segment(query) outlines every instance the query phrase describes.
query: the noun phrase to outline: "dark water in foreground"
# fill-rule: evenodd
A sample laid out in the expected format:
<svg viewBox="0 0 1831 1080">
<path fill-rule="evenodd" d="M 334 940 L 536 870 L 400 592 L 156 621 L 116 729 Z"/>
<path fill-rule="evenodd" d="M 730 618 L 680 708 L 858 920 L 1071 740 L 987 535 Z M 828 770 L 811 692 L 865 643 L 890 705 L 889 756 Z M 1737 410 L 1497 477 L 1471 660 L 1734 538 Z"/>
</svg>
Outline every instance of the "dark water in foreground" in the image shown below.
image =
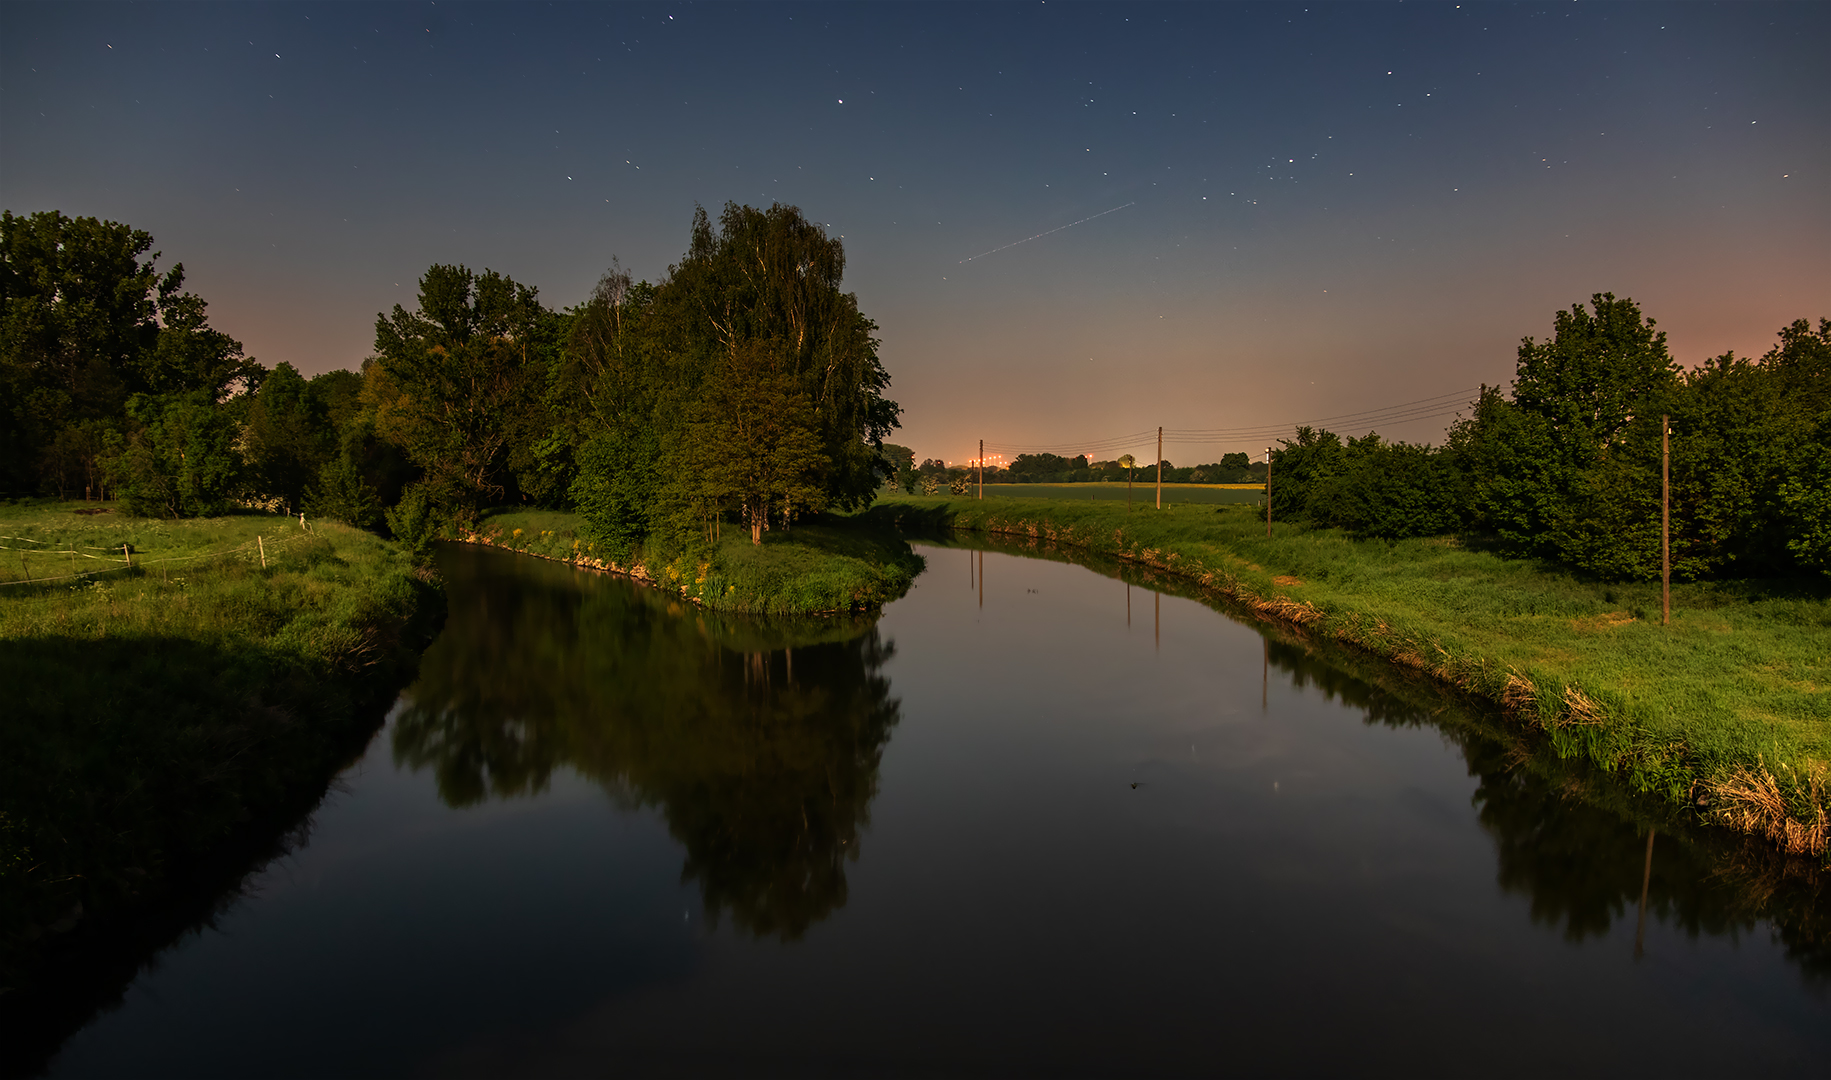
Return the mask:
<svg viewBox="0 0 1831 1080">
<path fill-rule="evenodd" d="M 253 892 L 216 925 L 178 944 L 53 1060 L 54 1075 L 632 1075 L 725 1073 L 1092 1073 L 1821 1074 L 1831 1056 L 1831 1004 L 1811 951 L 1789 945 L 1684 841 L 1656 839 L 1649 907 L 1636 951 L 1646 832 L 1572 797 L 1428 707 L 1396 698 L 1206 607 L 1057 562 L 932 547 L 927 574 L 880 618 L 818 629 L 712 620 L 629 584 L 494 552 L 448 552 L 452 618 L 387 727 L 318 814 L 309 845 L 260 873 Z"/>
</svg>

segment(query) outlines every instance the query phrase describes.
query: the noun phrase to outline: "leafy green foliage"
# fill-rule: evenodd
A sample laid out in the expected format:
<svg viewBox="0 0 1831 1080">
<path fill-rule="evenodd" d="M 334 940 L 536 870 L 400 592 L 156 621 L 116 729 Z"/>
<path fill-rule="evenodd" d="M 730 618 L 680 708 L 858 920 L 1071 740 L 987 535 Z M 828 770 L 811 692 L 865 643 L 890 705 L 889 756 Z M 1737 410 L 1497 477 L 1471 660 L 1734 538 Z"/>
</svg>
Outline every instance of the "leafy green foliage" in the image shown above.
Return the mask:
<svg viewBox="0 0 1831 1080">
<path fill-rule="evenodd" d="M 305 511 L 316 518 L 327 518 L 372 531 L 378 530 L 384 523 L 382 507 L 375 490 L 370 486 L 355 462 L 341 455 L 325 463 L 320 469 L 314 485 L 307 489 L 304 498 Z"/>
<path fill-rule="evenodd" d="M 535 291 L 491 270 L 477 275 L 464 266 L 435 265 L 420 279 L 418 311 L 408 312 L 398 304 L 391 315 L 378 316 L 376 327 L 377 364 L 368 370 L 365 391 L 374 407 L 377 434 L 401 447 L 408 459 L 425 471 L 430 486 L 424 489 L 450 499 L 449 512 L 466 521 L 481 508 L 506 494 L 507 460 L 518 420 L 537 392 L 543 349 L 555 335 L 552 315 L 538 303 Z"/>
<path fill-rule="evenodd" d="M 1825 557 L 1827 418 L 1831 413 L 1831 320 L 1798 321 L 1781 330 L 1779 343 L 1757 362 L 1726 354 L 1682 373 L 1666 353 L 1664 338 L 1633 302 L 1598 293 L 1590 306 L 1557 313 L 1553 339 L 1521 342 L 1513 395 L 1486 386 L 1441 449 L 1384 443 L 1374 434 L 1344 442 L 1334 433 L 1301 428 L 1273 454 L 1271 502 L 1274 519 L 1342 527 L 1357 536 L 1392 539 L 1458 532 L 1514 557 L 1543 557 L 1610 580 L 1651 580 L 1661 573 L 1662 416 L 1670 418 L 1670 542 L 1673 574 L 1680 579 L 1782 575 L 1829 567 Z"/>
<path fill-rule="evenodd" d="M 137 423 L 126 407 L 133 394 L 191 395 L 213 404 L 259 383 L 263 369 L 243 356 L 240 344 L 208 326 L 205 301 L 185 291 L 182 263 L 160 275 L 150 235 L 118 223 L 45 212 L 24 217 L 0 213 L 0 490 L 68 492 L 79 474 L 88 490 L 96 489 L 104 458 L 121 448 L 109 435 L 125 436 Z"/>
<path fill-rule="evenodd" d="M 128 403 L 127 413 L 138 427 L 111 468 L 113 484 L 131 512 L 148 516 L 188 517 L 217 515 L 227 510 L 246 469 L 236 445 L 240 432 L 231 414 L 210 401 L 203 392 L 136 396 Z"/>
<path fill-rule="evenodd" d="M 816 513 L 825 507 L 828 495 L 822 482 L 830 462 L 822 450 L 812 406 L 793 378 L 778 368 L 780 355 L 758 342 L 746 346 L 712 382 L 705 397 L 688 408 L 687 423 L 674 436 L 665 495 L 692 526 L 703 529 L 709 541 L 714 538 L 716 522 L 732 507 L 749 529 L 753 544 L 760 544 L 773 508 L 786 526 L 797 513 Z"/>
<path fill-rule="evenodd" d="M 1383 442 L 1375 432 L 1361 439 L 1349 439 L 1338 458 L 1327 463 L 1328 472 L 1314 482 L 1305 505 L 1305 514 L 1317 523 L 1344 528 L 1357 536 L 1387 539 L 1448 534 L 1459 528 L 1462 519 L 1461 476 L 1449 458 L 1422 445 Z"/>
<path fill-rule="evenodd" d="M 298 513 L 307 488 L 317 476 L 334 448 L 335 434 L 321 400 L 311 392 L 313 388 L 289 363 L 281 362 L 264 380 L 248 405 L 240 448 L 260 491 L 283 498 L 285 510 Z"/>
<path fill-rule="evenodd" d="M 432 482 L 423 481 L 406 487 L 399 502 L 385 511 L 385 518 L 390 531 L 416 566 L 431 566 L 435 544 L 442 536 L 446 520 L 443 511 L 449 500 Z"/>
<path fill-rule="evenodd" d="M 719 521 L 735 512 L 758 538 L 771 522 L 824 506 L 851 508 L 866 505 L 892 467 L 881 454 L 882 438 L 895 426 L 898 407 L 883 397 L 889 378 L 876 357 L 875 326 L 857 310 L 856 298 L 839 290 L 845 264 L 842 246 L 793 207 L 775 206 L 766 211 L 728 204 L 716 230 L 703 210 L 696 214 L 688 253 L 659 286 L 633 282 L 615 267 L 574 320 L 558 385 L 575 388 L 577 405 L 554 413 L 572 447 L 577 472 L 568 489 L 599 543 L 626 553 L 655 533 L 664 545 L 717 535 Z M 558 439 L 548 452 L 556 459 L 564 456 Z"/>
</svg>

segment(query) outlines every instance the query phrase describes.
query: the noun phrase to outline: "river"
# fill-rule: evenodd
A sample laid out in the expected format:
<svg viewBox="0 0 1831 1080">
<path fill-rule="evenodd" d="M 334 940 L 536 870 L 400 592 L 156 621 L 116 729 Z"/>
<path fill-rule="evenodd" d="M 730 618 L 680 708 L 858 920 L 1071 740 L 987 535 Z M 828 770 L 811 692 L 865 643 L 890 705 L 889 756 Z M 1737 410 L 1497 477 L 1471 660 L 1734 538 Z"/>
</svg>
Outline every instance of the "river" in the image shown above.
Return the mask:
<svg viewBox="0 0 1831 1080">
<path fill-rule="evenodd" d="M 1647 835 L 1632 799 L 1545 765 L 1480 707 L 1207 606 L 1121 569 L 935 543 L 913 591 L 872 619 L 769 623 L 712 617 L 624 581 L 492 551 L 445 551 L 452 615 L 385 726 L 315 814 L 307 843 L 258 872 L 224 912 L 171 947 L 51 1059 L 51 1076 L 926 1074 L 1820 1074 L 1831 1057 L 1823 910 L 1781 916 L 1754 868 L 1688 836 Z"/>
</svg>

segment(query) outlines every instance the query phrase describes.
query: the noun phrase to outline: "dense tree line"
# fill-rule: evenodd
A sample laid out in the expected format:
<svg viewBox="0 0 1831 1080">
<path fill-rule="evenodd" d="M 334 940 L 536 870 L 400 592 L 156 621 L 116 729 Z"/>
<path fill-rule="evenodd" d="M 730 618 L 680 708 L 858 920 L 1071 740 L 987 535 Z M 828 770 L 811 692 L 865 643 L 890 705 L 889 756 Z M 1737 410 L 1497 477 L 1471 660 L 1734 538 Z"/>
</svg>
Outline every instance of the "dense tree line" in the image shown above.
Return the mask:
<svg viewBox="0 0 1831 1080">
<path fill-rule="evenodd" d="M 1831 320 L 1797 321 L 1779 331 L 1779 342 L 1757 361 L 1726 353 L 1688 371 L 1669 357 L 1664 335 L 1633 301 L 1599 293 L 1589 302 L 1557 313 L 1550 339 L 1521 341 L 1511 393 L 1487 386 L 1441 448 L 1383 441 L 1377 434 L 1347 440 L 1332 432 L 1300 428 L 1273 453 L 1271 511 L 1278 520 L 1300 519 L 1383 538 L 1456 534 L 1514 556 L 1546 558 L 1599 577 L 1648 580 L 1660 572 L 1662 416 L 1670 416 L 1671 540 L 1674 574 L 1685 578 L 1770 576 L 1831 569 Z"/>
<path fill-rule="evenodd" d="M 1008 467 L 988 466 L 984 471 L 985 484 L 1074 483 L 1097 482 L 1156 481 L 1157 471 L 1147 463 L 1135 462 L 1129 455 L 1111 461 L 1090 461 L 1085 454 L 1068 459 L 1051 453 L 1020 454 Z M 1263 483 L 1265 472 L 1264 462 L 1252 462 L 1246 453 L 1231 453 L 1214 463 L 1179 468 L 1166 459 L 1163 463 L 1163 482 L 1177 484 L 1202 484 Z M 961 466 L 948 467 L 941 459 L 926 459 L 919 465 L 912 465 L 913 454 L 904 447 L 886 447 L 899 452 L 892 462 L 895 485 L 913 493 L 923 489 L 925 481 L 946 481 L 971 475 L 976 483 L 979 473 Z"/>
<path fill-rule="evenodd" d="M 493 272 L 436 264 L 420 279 L 417 306 L 377 316 L 375 352 L 361 368 L 306 378 L 285 362 L 269 371 L 209 324 L 203 299 L 185 290 L 182 263 L 160 271 L 150 235 L 118 223 L 46 213 L 0 216 L 0 494 L 121 499 L 132 513 L 193 517 L 243 505 L 339 518 L 392 533 L 422 551 L 446 525 L 471 523 L 489 505 L 576 506 L 601 545 L 618 555 L 641 543 L 675 549 L 717 539 L 726 522 L 760 534 L 824 509 L 863 506 L 883 482 L 913 491 L 964 488 L 967 472 L 882 441 L 898 422 L 871 322 L 842 288 L 844 249 L 793 208 L 728 205 L 716 222 L 696 211 L 685 256 L 655 283 L 634 280 L 614 264 L 585 303 L 563 311 L 545 307 L 535 289 Z M 1725 354 L 1687 371 L 1669 357 L 1664 336 L 1632 301 L 1604 294 L 1557 314 L 1548 340 L 1523 339 L 1511 392 L 1487 387 L 1439 447 L 1300 428 L 1273 453 L 1271 514 L 1384 538 L 1454 534 L 1514 556 L 1544 557 L 1599 576 L 1646 579 L 1659 571 L 1660 416 L 1671 416 L 1672 552 L 1679 577 L 1758 576 L 1831 569 L 1831 320 L 1793 322 L 1758 361 Z M 1150 464 L 1026 453 L 986 482 L 1156 481 Z M 1258 482 L 1266 467 L 1236 452 L 1206 466 L 1162 466 L 1166 483 Z"/>
<path fill-rule="evenodd" d="M 421 551 L 447 524 L 469 524 L 491 504 L 575 506 L 614 553 L 644 542 L 678 546 L 717 536 L 724 521 L 741 522 L 753 536 L 823 509 L 860 507 L 897 467 L 882 451 L 882 437 L 898 424 L 872 323 L 843 290 L 844 248 L 794 208 L 732 206 L 716 222 L 696 212 L 687 253 L 658 283 L 636 282 L 614 264 L 585 303 L 561 312 L 545 307 L 535 289 L 492 271 L 436 264 L 420 279 L 417 306 L 379 315 L 374 354 L 358 372 L 334 371 L 308 380 L 285 362 L 268 371 L 208 324 L 203 300 L 183 290 L 183 265 L 159 272 L 150 235 L 121 224 L 49 213 L 4 217 L 0 236 L 0 389 L 5 409 L 0 484 L 9 496 L 118 497 L 135 513 L 169 516 L 211 515 L 238 505 L 331 516 L 392 533 Z"/>
</svg>

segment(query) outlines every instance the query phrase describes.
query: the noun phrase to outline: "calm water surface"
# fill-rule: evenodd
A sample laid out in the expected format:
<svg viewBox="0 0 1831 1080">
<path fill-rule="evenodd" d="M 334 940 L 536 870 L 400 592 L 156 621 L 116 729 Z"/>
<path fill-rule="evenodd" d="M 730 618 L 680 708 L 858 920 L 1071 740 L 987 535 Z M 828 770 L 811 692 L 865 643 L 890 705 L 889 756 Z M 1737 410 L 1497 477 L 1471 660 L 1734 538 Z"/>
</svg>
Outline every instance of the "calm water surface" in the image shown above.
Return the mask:
<svg viewBox="0 0 1831 1080">
<path fill-rule="evenodd" d="M 1738 916 L 1693 853 L 1655 847 L 1650 910 L 1638 926 L 1646 834 L 1508 767 L 1505 753 L 1209 608 L 1063 563 L 935 546 L 915 589 L 876 619 L 809 628 L 712 619 L 626 583 L 488 551 L 447 552 L 452 618 L 385 728 L 317 815 L 309 845 L 265 870 L 228 916 L 173 948 L 53 1060 L 53 1075 L 604 1075 L 804 1073 L 1817 1073 L 1831 1060 L 1831 1012 L 1822 975 L 1763 920 Z"/>
</svg>

